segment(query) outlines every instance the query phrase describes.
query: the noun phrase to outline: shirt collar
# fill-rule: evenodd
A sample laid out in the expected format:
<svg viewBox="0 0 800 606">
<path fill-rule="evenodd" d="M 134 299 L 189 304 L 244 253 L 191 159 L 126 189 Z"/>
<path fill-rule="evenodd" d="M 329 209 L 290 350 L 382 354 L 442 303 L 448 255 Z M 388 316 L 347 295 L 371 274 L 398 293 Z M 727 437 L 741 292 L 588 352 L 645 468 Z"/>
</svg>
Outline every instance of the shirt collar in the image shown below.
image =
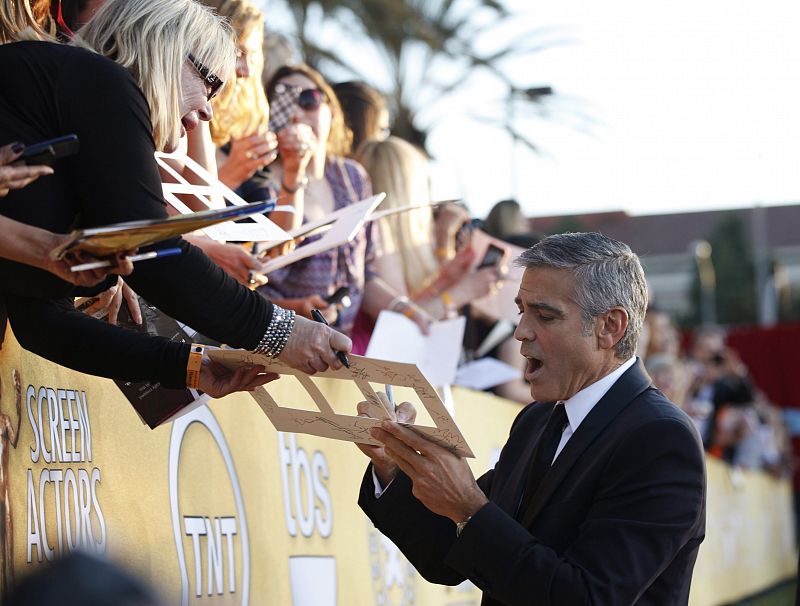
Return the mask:
<svg viewBox="0 0 800 606">
<path fill-rule="evenodd" d="M 567 415 L 569 422 L 570 429 L 574 433 L 585 418 L 597 403 L 620 377 L 627 370 L 635 363 L 637 357 L 633 356 L 614 371 L 583 389 L 564 402 Z"/>
</svg>

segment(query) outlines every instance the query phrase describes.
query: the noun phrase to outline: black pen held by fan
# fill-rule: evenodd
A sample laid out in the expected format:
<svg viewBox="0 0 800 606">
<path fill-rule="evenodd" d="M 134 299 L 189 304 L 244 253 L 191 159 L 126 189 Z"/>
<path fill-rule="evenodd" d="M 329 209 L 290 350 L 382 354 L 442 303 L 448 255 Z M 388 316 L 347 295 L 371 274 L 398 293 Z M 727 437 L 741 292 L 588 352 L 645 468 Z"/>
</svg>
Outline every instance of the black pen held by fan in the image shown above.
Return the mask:
<svg viewBox="0 0 800 606">
<path fill-rule="evenodd" d="M 312 309 L 311 312 L 312 319 L 317 322 L 325 324 L 327 327 L 328 323 L 320 311 L 316 309 Z M 344 352 L 336 350 L 335 353 L 336 357 L 340 360 L 345 367 L 349 369 L 350 365 L 349 360 Z"/>
</svg>

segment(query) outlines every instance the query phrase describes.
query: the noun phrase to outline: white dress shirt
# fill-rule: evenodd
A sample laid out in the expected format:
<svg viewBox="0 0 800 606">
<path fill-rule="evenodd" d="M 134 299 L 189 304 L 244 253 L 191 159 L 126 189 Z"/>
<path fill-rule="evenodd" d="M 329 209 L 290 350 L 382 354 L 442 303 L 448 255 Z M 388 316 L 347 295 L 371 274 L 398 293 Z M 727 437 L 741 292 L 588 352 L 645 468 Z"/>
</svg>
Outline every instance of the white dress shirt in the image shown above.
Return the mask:
<svg viewBox="0 0 800 606">
<path fill-rule="evenodd" d="M 635 363 L 637 357 L 633 356 L 612 372 L 601 379 L 589 385 L 564 402 L 568 423 L 564 430 L 553 460 L 557 458 L 569 440 L 592 409 L 622 375 L 626 371 Z"/>
</svg>

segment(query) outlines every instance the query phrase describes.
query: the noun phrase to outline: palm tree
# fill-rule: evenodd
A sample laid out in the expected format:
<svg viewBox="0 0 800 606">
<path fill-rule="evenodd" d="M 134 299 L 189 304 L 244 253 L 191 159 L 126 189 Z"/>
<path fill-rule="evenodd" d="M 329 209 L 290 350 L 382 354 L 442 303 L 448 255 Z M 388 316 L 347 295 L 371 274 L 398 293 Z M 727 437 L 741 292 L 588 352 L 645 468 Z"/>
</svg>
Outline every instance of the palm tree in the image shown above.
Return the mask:
<svg viewBox="0 0 800 606">
<path fill-rule="evenodd" d="M 513 77 L 503 69 L 503 63 L 512 58 L 529 54 L 553 46 L 557 41 L 547 39 L 554 32 L 534 29 L 507 41 L 499 48 L 489 52 L 477 50 L 477 42 L 508 22 L 513 16 L 502 2 L 490 0 L 281 0 L 290 11 L 294 19 L 298 44 L 305 60 L 327 76 L 333 72 L 368 81 L 372 81 L 338 49 L 318 43 L 321 28 L 334 29 L 341 35 L 370 45 L 385 66 L 391 84 L 386 93 L 394 114 L 393 133 L 424 148 L 428 133 L 435 125 L 435 116 L 448 96 L 457 92 L 473 73 L 481 69 L 506 86 L 507 95 L 492 104 L 491 100 L 475 100 L 485 113 L 473 116 L 485 123 L 492 123 L 507 130 L 514 139 L 535 150 L 535 146 L 517 127 L 513 118 L 515 106 L 520 102 L 528 109 L 543 110 L 545 97 L 553 92 L 549 87 L 530 88 L 516 83 Z"/>
</svg>

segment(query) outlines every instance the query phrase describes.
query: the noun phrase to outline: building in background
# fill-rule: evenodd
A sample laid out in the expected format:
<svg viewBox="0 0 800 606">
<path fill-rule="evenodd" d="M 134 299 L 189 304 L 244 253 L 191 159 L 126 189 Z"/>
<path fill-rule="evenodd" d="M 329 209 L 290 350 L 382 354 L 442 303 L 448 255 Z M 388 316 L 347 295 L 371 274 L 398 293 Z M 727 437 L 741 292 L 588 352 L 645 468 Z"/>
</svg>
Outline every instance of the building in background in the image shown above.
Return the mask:
<svg viewBox="0 0 800 606">
<path fill-rule="evenodd" d="M 631 216 L 623 211 L 530 219 L 530 228 L 533 232 L 549 234 L 567 231 L 598 231 L 629 244 L 644 262 L 654 304 L 687 325 L 701 324 L 701 289 L 696 254 L 699 242 L 710 242 L 712 263 L 716 273 L 713 296 L 717 322 L 724 324 L 773 324 L 779 322 L 800 320 L 800 205 L 762 206 L 742 209 L 654 215 Z"/>
</svg>

